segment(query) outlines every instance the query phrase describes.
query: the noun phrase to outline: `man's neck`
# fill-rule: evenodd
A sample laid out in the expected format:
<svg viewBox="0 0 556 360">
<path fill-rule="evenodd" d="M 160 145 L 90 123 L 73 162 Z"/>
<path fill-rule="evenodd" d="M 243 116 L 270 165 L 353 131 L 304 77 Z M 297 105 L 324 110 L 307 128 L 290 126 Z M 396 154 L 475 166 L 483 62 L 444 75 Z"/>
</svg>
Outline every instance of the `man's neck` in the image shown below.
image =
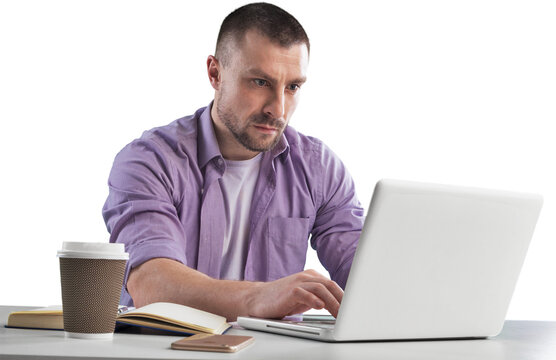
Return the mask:
<svg viewBox="0 0 556 360">
<path fill-rule="evenodd" d="M 211 118 L 213 127 L 221 154 L 225 159 L 238 161 L 251 159 L 261 153 L 252 151 L 247 149 L 237 141 L 231 132 L 218 117 L 215 106 L 213 104 L 211 111 Z"/>
</svg>

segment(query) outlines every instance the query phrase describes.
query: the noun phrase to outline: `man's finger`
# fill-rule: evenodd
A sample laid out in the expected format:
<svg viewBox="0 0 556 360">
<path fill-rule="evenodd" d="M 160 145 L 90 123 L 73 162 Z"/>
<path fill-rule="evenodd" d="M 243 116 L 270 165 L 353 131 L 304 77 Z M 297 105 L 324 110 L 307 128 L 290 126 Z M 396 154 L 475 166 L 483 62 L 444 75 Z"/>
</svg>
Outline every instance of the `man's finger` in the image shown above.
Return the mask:
<svg viewBox="0 0 556 360">
<path fill-rule="evenodd" d="M 343 291 L 339 285 L 335 282 L 327 278 L 314 270 L 307 270 L 302 273 L 304 276 L 302 282 L 316 282 L 321 284 L 325 286 L 328 290 L 335 298 L 340 304 L 343 297 Z"/>
<path fill-rule="evenodd" d="M 339 310 L 340 303 L 332 293 L 328 289 L 324 284 L 316 282 L 307 282 L 299 286 L 311 293 L 323 302 L 323 307 L 329 311 L 335 318 Z"/>
<path fill-rule="evenodd" d="M 335 281 L 330 280 L 326 279 L 328 280 L 322 283 L 335 298 L 338 302 L 339 303 L 341 303 L 343 296 L 344 293 L 342 289 Z"/>
<path fill-rule="evenodd" d="M 317 295 L 313 292 L 309 291 L 301 286 L 295 287 L 292 291 L 293 301 L 298 304 L 302 304 L 307 306 L 311 308 L 321 309 L 326 306 L 325 302 Z"/>
</svg>

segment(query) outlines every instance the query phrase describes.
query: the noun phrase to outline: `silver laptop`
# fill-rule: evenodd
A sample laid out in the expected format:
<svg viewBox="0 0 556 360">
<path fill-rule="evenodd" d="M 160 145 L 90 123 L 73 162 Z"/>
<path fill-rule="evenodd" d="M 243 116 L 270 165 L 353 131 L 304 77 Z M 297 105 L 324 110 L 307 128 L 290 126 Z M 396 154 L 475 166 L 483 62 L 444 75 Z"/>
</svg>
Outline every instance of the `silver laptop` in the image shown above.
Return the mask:
<svg viewBox="0 0 556 360">
<path fill-rule="evenodd" d="M 542 205 L 542 197 L 538 195 L 381 179 L 376 185 L 347 283 L 337 319 L 313 319 L 309 321 L 286 321 L 239 317 L 238 324 L 245 328 L 326 341 L 394 340 L 456 338 L 482 338 L 497 335 L 502 329 L 507 311 Z"/>
</svg>

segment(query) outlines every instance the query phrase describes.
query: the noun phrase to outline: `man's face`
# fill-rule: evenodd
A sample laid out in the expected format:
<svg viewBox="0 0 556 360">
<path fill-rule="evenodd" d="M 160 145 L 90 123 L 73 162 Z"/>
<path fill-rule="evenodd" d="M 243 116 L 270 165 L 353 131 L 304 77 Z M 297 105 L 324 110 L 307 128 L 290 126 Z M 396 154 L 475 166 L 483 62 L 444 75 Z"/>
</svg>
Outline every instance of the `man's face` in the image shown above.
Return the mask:
<svg viewBox="0 0 556 360">
<path fill-rule="evenodd" d="M 305 82 L 308 63 L 308 52 L 305 44 L 296 44 L 286 48 L 272 42 L 267 38 L 254 31 L 248 31 L 240 44 L 230 44 L 230 59 L 226 66 L 220 66 L 221 83 L 215 94 L 216 121 L 225 126 L 228 132 L 229 137 L 233 137 L 235 142 L 250 152 L 258 152 L 270 150 L 276 145 L 298 103 L 300 86 Z"/>
</svg>

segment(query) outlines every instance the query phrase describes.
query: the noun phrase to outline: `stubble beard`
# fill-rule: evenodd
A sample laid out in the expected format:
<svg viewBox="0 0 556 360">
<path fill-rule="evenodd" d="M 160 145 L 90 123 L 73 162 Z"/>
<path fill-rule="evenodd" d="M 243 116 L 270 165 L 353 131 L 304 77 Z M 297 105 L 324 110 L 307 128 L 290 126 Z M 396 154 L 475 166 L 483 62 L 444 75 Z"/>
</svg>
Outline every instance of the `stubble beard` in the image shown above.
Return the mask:
<svg viewBox="0 0 556 360">
<path fill-rule="evenodd" d="M 244 126 L 241 126 L 241 121 L 234 113 L 231 108 L 225 107 L 221 101 L 218 101 L 216 108 L 217 114 L 220 119 L 239 143 L 248 150 L 255 152 L 264 152 L 272 149 L 277 145 L 286 126 L 285 121 L 273 118 L 265 114 L 259 114 L 249 117 Z M 275 135 L 262 135 L 261 138 L 254 138 L 248 134 L 248 129 L 254 124 L 272 127 L 278 129 Z M 269 143 L 268 138 L 274 136 L 274 138 Z M 222 96 L 218 98 L 221 100 Z"/>
</svg>

